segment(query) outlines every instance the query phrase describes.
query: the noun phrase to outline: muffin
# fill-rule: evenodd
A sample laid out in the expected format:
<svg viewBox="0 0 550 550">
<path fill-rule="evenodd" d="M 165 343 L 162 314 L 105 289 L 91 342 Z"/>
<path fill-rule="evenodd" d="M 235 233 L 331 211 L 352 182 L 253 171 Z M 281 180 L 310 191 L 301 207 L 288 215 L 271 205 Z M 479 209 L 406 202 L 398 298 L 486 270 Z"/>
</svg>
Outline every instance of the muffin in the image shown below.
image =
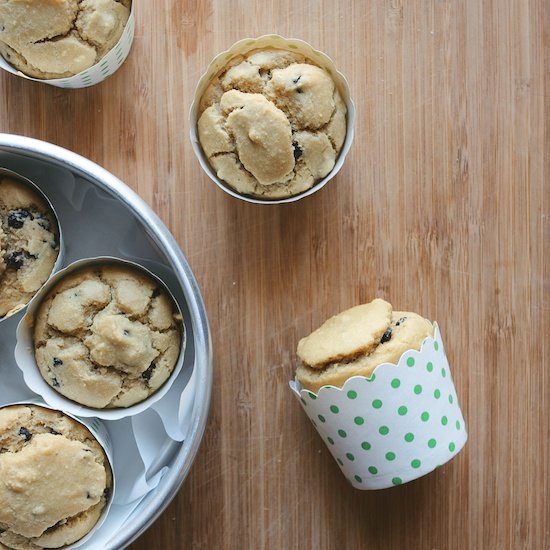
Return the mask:
<svg viewBox="0 0 550 550">
<path fill-rule="evenodd" d="M 88 429 L 82 424 L 60 412 L 34 405 L 12 405 L 0 409 L 0 548 L 19 550 L 63 547 L 81 539 L 95 526 L 106 506 L 112 491 L 112 473 L 104 450 Z"/>
<path fill-rule="evenodd" d="M 201 148 L 217 176 L 240 194 L 267 199 L 285 198 L 299 194 L 307 190 L 330 173 L 342 148 L 346 134 L 346 106 L 332 78 L 328 72 L 300 53 L 274 48 L 263 48 L 236 56 L 213 78 L 200 99 L 197 128 Z"/>
<path fill-rule="evenodd" d="M 104 57 L 116 44 L 121 36 L 130 14 L 130 0 L 12 0 L 8 2 L 0 2 L 0 53 L 6 61 L 26 75 L 40 79 L 55 79 L 73 76 L 91 67 Z"/>
<path fill-rule="evenodd" d="M 376 299 L 369 303 L 351 308 L 329 319 L 310 335 L 299 342 L 297 352 L 300 362 L 297 368 L 296 376 L 303 387 L 316 393 L 324 384 L 341 388 L 348 378 L 358 375 L 369 377 L 377 366 L 383 363 L 397 363 L 404 352 L 411 349 L 419 350 L 426 337 L 434 335 L 434 325 L 414 312 L 393 311 L 391 304 L 381 299 Z"/>
<path fill-rule="evenodd" d="M 79 404 L 98 409 L 107 409 L 128 407 L 144 400 L 156 391 L 167 381 L 175 367 L 182 347 L 183 327 L 181 316 L 168 292 L 154 279 L 136 267 L 122 263 L 106 263 L 102 261 L 87 265 L 62 277 L 52 288 L 38 306 L 34 323 L 34 347 L 36 362 L 43 378 L 58 393 Z"/>
<path fill-rule="evenodd" d="M 370 303 L 351 308 L 329 319 L 309 336 L 300 341 L 298 347 L 299 363 L 295 378 L 289 385 L 298 401 L 351 485 L 359 490 L 377 490 L 397 486 L 425 475 L 449 461 L 460 452 L 467 440 L 466 426 L 438 325 L 412 312 L 394 311 L 388 302 L 377 299 Z"/>
<path fill-rule="evenodd" d="M 46 201 L 28 186 L 0 173 L 0 319 L 26 305 L 49 277 L 53 269 L 59 254 L 59 232 L 55 216 Z"/>
</svg>

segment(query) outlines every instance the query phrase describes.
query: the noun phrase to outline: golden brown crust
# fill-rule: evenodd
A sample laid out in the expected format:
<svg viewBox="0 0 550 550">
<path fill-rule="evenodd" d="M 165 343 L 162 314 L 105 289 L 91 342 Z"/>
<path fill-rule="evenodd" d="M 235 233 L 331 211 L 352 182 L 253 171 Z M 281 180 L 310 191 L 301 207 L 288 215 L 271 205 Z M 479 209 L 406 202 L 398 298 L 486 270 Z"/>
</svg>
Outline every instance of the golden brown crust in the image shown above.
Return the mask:
<svg viewBox="0 0 550 550">
<path fill-rule="evenodd" d="M 88 429 L 63 413 L 35 405 L 15 405 L 0 408 L 0 500 L 3 504 L 0 508 L 0 546 L 20 550 L 48 547 L 57 548 L 79 540 L 93 528 L 105 507 L 112 487 L 112 474 L 105 452 Z"/>
<path fill-rule="evenodd" d="M 410 312 L 392 311 L 390 303 L 377 299 L 370 303 L 347 310 L 330 319 L 308 337 L 301 340 L 298 347 L 299 364 L 295 375 L 303 387 L 317 393 L 324 384 L 341 388 L 347 379 L 357 375 L 369 377 L 377 366 L 383 363 L 397 363 L 404 352 L 410 349 L 419 350 L 425 338 L 434 334 L 433 323 L 414 313 Z"/>
<path fill-rule="evenodd" d="M 84 405 L 96 408 L 126 407 L 144 400 L 164 384 L 174 369 L 182 346 L 183 328 L 179 315 L 171 298 L 156 282 L 135 268 L 112 265 L 99 265 L 84 268 L 63 278 L 42 302 L 37 312 L 34 329 L 34 340 L 36 361 L 43 377 L 54 389 L 66 397 Z"/>
</svg>

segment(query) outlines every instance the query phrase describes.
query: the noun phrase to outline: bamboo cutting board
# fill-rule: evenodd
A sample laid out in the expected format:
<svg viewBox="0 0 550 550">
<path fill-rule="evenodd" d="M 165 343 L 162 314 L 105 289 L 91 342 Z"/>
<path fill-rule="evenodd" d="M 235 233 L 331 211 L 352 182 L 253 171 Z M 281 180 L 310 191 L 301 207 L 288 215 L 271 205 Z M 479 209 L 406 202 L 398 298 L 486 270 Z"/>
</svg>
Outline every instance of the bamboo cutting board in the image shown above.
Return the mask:
<svg viewBox="0 0 550 550">
<path fill-rule="evenodd" d="M 117 73 L 101 85 L 78 91 L 63 90 L 0 74 L 0 130 L 50 141 L 89 157 L 128 183 L 153 207 L 177 238 L 202 288 L 212 329 L 215 375 L 210 419 L 199 455 L 180 493 L 153 527 L 131 546 L 131 550 L 195 548 L 445 549 L 544 549 L 549 540 L 550 332 L 550 53 L 549 49 L 550 5 L 546 0 L 396 0 L 237 2 L 169 0 L 137 1 L 135 42 L 129 58 Z M 469 443 L 451 463 L 422 479 L 382 492 L 360 492 L 350 487 L 286 386 L 294 371 L 296 342 L 329 316 L 377 296 L 386 298 L 399 309 L 416 311 L 440 324 L 469 433 Z M 339 176 L 318 193 L 292 205 L 256 206 L 239 201 L 222 192 L 203 174 L 191 150 L 187 116 L 195 85 L 211 58 L 239 39 L 273 32 L 302 39 L 330 55 L 348 79 L 358 112 L 354 144 Z"/>
</svg>

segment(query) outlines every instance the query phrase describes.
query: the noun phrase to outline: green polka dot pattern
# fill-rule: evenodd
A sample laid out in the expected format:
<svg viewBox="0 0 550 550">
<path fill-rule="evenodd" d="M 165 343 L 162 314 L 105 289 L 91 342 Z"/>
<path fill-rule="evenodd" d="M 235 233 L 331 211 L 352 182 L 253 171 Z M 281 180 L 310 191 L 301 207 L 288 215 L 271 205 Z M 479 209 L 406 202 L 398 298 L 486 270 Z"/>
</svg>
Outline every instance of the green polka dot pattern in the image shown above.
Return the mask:
<svg viewBox="0 0 550 550">
<path fill-rule="evenodd" d="M 376 369 L 376 377 L 367 378 L 358 376 L 349 379 L 342 388 L 324 387 L 316 394 L 303 390 L 295 390 L 296 395 L 304 399 L 303 409 L 312 421 L 317 421 L 317 428 L 328 448 L 340 465 L 343 473 L 353 486 L 363 489 L 385 488 L 405 483 L 431 471 L 439 464 L 444 464 L 460 451 L 467 437 L 463 420 L 443 345 L 436 346 L 429 339 L 419 352 L 411 350 L 404 355 L 397 365 L 382 366 Z M 436 344 L 440 338 L 436 329 Z"/>
</svg>

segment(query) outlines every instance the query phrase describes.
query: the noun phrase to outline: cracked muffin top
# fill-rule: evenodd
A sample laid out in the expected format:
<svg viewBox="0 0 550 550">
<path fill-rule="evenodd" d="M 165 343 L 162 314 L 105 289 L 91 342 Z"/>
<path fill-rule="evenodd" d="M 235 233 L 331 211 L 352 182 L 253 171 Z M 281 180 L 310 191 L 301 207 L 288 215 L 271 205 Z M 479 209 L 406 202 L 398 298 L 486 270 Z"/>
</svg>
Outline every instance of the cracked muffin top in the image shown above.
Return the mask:
<svg viewBox="0 0 550 550">
<path fill-rule="evenodd" d="M 158 283 L 136 268 L 122 264 L 99 264 L 87 266 L 62 278 L 47 295 L 38 308 L 34 325 L 34 344 L 36 361 L 42 376 L 49 385 L 62 395 L 83 405 L 98 409 L 128 407 L 146 399 L 166 382 L 176 365 L 184 338 L 182 319 L 172 299 Z"/>
<path fill-rule="evenodd" d="M 122 34 L 130 13 L 130 0 L 0 0 L 0 54 L 14 67 L 29 76 L 41 79 L 52 79 L 72 76 L 91 67 L 115 46 Z"/>
<path fill-rule="evenodd" d="M 59 254 L 59 233 L 56 219 L 48 204 L 30 187 L 11 178 L 0 175 L 0 319 L 15 312 L 28 303 L 49 277 Z"/>
<path fill-rule="evenodd" d="M 301 54 L 277 49 L 253 50 L 235 58 L 213 79 L 200 100 L 197 129 L 201 147 L 218 177 L 241 194 L 268 199 L 284 198 L 304 192 L 331 172 L 346 136 L 346 107 L 330 75 Z"/>
<path fill-rule="evenodd" d="M 0 409 L 0 511 L 0 548 L 23 550 L 47 548 L 60 548 L 81 539 L 95 526 L 105 507 L 112 491 L 112 473 L 104 450 L 88 429 L 77 421 L 60 412 L 35 405 L 12 405 Z"/>
<path fill-rule="evenodd" d="M 419 350 L 425 338 L 434 335 L 434 326 L 430 321 L 413 312 L 394 311 L 391 304 L 381 299 L 376 299 L 369 303 L 356 306 L 330 318 L 311 334 L 299 341 L 297 352 L 300 361 L 296 373 L 297 378 L 303 387 L 315 392 L 325 385 L 342 387 L 347 379 L 357 375 L 370 377 L 377 366 L 383 363 L 397 363 L 404 352 L 411 349 Z"/>
</svg>

